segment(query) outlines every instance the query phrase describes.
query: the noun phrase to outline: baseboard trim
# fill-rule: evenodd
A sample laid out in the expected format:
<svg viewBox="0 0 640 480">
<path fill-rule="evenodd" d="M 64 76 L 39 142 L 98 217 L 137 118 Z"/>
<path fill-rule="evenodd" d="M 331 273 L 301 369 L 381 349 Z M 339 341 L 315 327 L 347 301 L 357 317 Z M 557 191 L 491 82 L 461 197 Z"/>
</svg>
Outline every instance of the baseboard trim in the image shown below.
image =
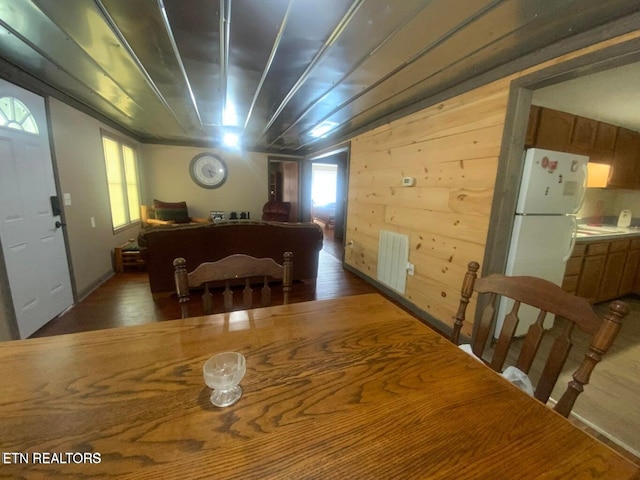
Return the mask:
<svg viewBox="0 0 640 480">
<path fill-rule="evenodd" d="M 85 289 L 81 292 L 77 292 L 77 299 L 76 304 L 80 303 L 107 281 L 116 274 L 112 269 L 102 275 L 95 281 L 92 283 Z"/>
<path fill-rule="evenodd" d="M 418 307 L 400 294 L 389 288 L 375 279 L 354 268 L 354 267 L 344 262 L 342 264 L 343 268 L 353 273 L 364 280 L 375 288 L 379 290 L 385 295 L 418 318 L 422 322 L 431 328 L 437 331 L 444 336 L 448 338 L 453 328 L 437 319 L 427 312 Z"/>
</svg>

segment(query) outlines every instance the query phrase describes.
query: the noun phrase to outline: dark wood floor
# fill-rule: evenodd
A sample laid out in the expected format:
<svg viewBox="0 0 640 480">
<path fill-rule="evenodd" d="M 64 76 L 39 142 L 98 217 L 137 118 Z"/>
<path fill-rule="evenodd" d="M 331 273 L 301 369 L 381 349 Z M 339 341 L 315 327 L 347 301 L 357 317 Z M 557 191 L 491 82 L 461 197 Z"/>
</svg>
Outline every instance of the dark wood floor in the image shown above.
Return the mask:
<svg viewBox="0 0 640 480">
<path fill-rule="evenodd" d="M 128 272 L 115 275 L 75 306 L 37 331 L 32 337 L 39 337 L 141 324 L 151 322 L 180 318 L 180 310 L 175 297 L 162 298 L 154 301 L 150 291 L 146 272 Z M 341 244 L 333 239 L 333 230 L 325 230 L 324 248 L 320 253 L 318 278 L 315 285 L 311 284 L 295 283 L 290 298 L 291 303 L 320 299 L 369 293 L 377 291 L 369 283 L 343 268 L 340 256 Z M 199 302 L 195 294 L 190 307 L 190 314 L 194 316 L 199 314 Z M 274 303 L 277 303 L 277 292 L 274 288 Z"/>
</svg>

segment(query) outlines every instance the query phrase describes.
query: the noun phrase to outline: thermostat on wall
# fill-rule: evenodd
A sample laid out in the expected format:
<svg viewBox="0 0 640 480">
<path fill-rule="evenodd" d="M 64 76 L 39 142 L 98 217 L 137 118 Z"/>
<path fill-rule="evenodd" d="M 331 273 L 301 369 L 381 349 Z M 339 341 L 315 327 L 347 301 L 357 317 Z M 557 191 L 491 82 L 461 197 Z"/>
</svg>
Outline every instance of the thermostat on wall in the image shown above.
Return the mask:
<svg viewBox="0 0 640 480">
<path fill-rule="evenodd" d="M 415 178 L 413 177 L 404 177 L 402 180 L 402 185 L 407 187 L 414 186 L 415 182 Z"/>
</svg>

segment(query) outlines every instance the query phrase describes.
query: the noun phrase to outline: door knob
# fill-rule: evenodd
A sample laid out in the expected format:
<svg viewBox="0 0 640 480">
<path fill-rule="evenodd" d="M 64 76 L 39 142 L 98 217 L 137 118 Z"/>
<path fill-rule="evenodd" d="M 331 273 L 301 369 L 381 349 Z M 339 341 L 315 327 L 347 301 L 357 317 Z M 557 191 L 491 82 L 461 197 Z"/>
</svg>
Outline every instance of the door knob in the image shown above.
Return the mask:
<svg viewBox="0 0 640 480">
<path fill-rule="evenodd" d="M 65 227 L 66 225 L 66 224 L 59 221 L 56 221 L 55 223 L 55 227 L 58 228 Z"/>
</svg>

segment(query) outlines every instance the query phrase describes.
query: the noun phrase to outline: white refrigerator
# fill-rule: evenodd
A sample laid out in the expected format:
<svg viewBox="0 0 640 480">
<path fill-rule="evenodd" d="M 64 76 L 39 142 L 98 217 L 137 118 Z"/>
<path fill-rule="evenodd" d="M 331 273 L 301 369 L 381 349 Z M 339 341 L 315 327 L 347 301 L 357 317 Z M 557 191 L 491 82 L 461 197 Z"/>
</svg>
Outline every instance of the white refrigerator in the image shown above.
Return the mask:
<svg viewBox="0 0 640 480">
<path fill-rule="evenodd" d="M 538 149 L 527 149 L 524 155 L 524 168 L 518 198 L 508 254 L 506 269 L 506 274 L 512 276 L 534 276 L 546 279 L 560 286 L 562 282 L 567 261 L 571 255 L 575 242 L 577 223 L 575 215 L 583 203 L 587 181 L 587 169 L 588 157 L 574 154 Z M 520 321 L 516 330 L 516 336 L 524 335 L 537 318 L 537 311 L 531 307 L 521 306 L 518 314 Z M 512 309 L 513 301 L 501 301 L 499 308 L 496 336 L 499 333 L 504 315 Z M 553 327 L 554 315 L 547 314 L 544 324 L 545 329 Z"/>
</svg>

